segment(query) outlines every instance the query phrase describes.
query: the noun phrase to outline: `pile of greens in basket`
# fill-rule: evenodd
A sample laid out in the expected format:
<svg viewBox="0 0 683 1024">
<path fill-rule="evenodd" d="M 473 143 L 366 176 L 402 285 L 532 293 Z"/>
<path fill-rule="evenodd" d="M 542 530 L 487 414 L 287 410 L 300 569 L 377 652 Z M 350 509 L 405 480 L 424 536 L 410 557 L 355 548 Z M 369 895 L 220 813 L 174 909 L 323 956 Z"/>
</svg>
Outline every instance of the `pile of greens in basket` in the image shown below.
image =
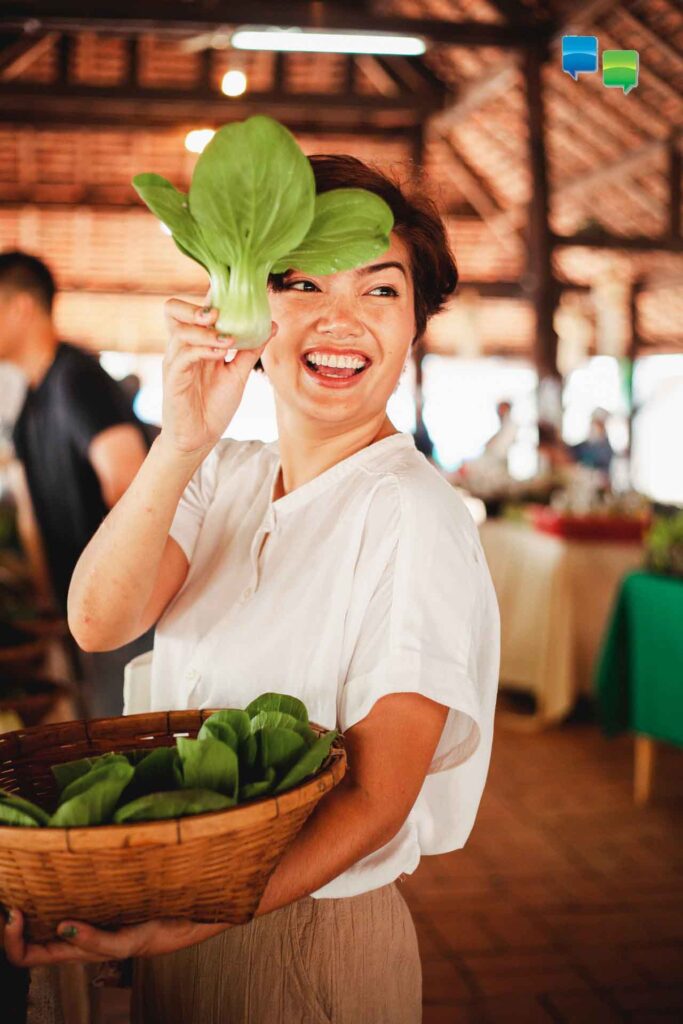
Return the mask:
<svg viewBox="0 0 683 1024">
<path fill-rule="evenodd" d="M 136 174 L 132 183 L 141 198 L 169 230 L 178 249 L 204 267 L 211 280 L 210 303 L 218 309 L 217 330 L 234 338 L 236 349 L 258 348 L 271 334 L 271 316 L 267 291 L 268 276 L 294 268 L 308 274 L 323 275 L 355 268 L 388 250 L 394 219 L 390 207 L 376 194 L 361 188 L 340 188 L 317 195 L 313 168 L 292 134 L 274 119 L 260 115 L 222 126 L 214 135 L 197 160 L 187 195 L 157 173 Z"/>
<path fill-rule="evenodd" d="M 226 809 L 255 798 L 280 794 L 317 772 L 329 753 L 337 733 L 334 729 L 318 737 L 309 725 L 307 709 L 301 700 L 285 694 L 267 693 L 255 699 L 245 710 L 222 710 L 205 719 L 195 739 L 177 737 L 176 746 L 129 753 L 111 753 L 56 765 L 52 769 L 59 792 L 59 805 L 51 816 L 37 805 L 0 789 L 0 825 L 74 827 L 158 820 Z"/>
</svg>

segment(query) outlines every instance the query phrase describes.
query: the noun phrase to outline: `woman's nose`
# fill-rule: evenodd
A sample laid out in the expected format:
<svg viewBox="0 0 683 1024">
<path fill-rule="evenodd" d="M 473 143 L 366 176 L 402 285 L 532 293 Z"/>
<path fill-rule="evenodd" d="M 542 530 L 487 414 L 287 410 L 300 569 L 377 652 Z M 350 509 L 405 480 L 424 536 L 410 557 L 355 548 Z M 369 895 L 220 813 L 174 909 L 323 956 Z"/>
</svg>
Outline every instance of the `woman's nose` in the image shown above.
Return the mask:
<svg viewBox="0 0 683 1024">
<path fill-rule="evenodd" d="M 325 309 L 318 319 L 316 326 L 319 332 L 327 334 L 340 339 L 351 336 L 356 337 L 362 333 L 363 327 L 353 303 L 338 299 Z"/>
</svg>

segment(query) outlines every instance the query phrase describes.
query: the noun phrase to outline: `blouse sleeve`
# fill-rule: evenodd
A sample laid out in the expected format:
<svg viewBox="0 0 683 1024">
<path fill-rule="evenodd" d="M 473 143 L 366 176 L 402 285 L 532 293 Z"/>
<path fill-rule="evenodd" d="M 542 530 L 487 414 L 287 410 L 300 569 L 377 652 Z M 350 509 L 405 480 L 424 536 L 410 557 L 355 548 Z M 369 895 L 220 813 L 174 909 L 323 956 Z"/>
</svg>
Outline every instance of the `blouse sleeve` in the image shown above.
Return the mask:
<svg viewBox="0 0 683 1024">
<path fill-rule="evenodd" d="M 399 480 L 393 514 L 384 514 L 384 523 L 395 535 L 385 566 L 364 609 L 338 709 L 342 732 L 366 717 L 378 699 L 392 693 L 417 692 L 451 709 L 428 773 L 440 773 L 468 761 L 477 748 L 481 736 L 482 714 L 478 660 L 485 620 L 482 613 L 488 576 L 472 519 L 455 495 L 436 492 L 436 500 Z"/>
<path fill-rule="evenodd" d="M 219 446 L 216 446 L 197 469 L 182 495 L 168 534 L 180 545 L 189 562 L 191 562 L 198 536 L 207 510 L 213 499 L 216 489 L 217 469 L 219 461 Z"/>
</svg>

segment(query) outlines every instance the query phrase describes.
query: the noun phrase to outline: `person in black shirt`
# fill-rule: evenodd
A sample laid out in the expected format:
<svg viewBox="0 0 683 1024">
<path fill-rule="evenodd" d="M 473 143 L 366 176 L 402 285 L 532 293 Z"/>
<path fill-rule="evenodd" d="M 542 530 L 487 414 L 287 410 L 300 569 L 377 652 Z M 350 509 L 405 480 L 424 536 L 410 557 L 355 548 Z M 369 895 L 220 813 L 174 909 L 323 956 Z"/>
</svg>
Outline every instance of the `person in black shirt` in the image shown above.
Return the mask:
<svg viewBox="0 0 683 1024">
<path fill-rule="evenodd" d="M 149 446 L 142 427 L 124 393 L 91 355 L 58 338 L 51 314 L 55 287 L 49 268 L 35 257 L 19 252 L 0 253 L 0 359 L 13 363 L 27 376 L 28 390 L 13 431 L 14 450 L 23 467 L 25 482 L 41 538 L 51 596 L 43 583 L 41 596 L 45 605 L 51 597 L 65 618 L 70 577 L 82 552 L 108 512 L 127 489 L 144 460 Z M 90 711 L 95 717 L 122 713 L 123 668 L 127 661 L 154 646 L 151 631 L 117 651 L 80 655 L 84 674 L 91 682 Z"/>
</svg>

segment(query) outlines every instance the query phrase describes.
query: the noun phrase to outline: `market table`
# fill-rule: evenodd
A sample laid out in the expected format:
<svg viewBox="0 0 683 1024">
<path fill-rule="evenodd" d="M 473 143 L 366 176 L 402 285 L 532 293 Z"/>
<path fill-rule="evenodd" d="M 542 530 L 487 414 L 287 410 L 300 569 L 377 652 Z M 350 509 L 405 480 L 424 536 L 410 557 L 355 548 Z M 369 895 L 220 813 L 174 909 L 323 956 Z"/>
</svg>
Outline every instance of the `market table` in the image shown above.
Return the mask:
<svg viewBox="0 0 683 1024">
<path fill-rule="evenodd" d="M 628 729 L 636 734 L 635 761 L 635 798 L 638 803 L 645 803 L 650 795 L 655 739 L 683 746 L 683 579 L 640 571 L 629 574 L 623 582 L 616 601 L 595 674 L 595 687 L 601 723 L 608 736 Z"/>
<path fill-rule="evenodd" d="M 639 542 L 599 542 L 571 540 L 537 531 L 525 522 L 491 519 L 480 526 L 480 536 L 498 599 L 501 617 L 501 683 L 511 688 L 532 693 L 536 699 L 536 713 L 530 724 L 543 725 L 562 720 L 572 709 L 579 693 L 591 693 L 594 668 L 611 608 L 623 576 L 643 563 L 643 549 Z"/>
</svg>

